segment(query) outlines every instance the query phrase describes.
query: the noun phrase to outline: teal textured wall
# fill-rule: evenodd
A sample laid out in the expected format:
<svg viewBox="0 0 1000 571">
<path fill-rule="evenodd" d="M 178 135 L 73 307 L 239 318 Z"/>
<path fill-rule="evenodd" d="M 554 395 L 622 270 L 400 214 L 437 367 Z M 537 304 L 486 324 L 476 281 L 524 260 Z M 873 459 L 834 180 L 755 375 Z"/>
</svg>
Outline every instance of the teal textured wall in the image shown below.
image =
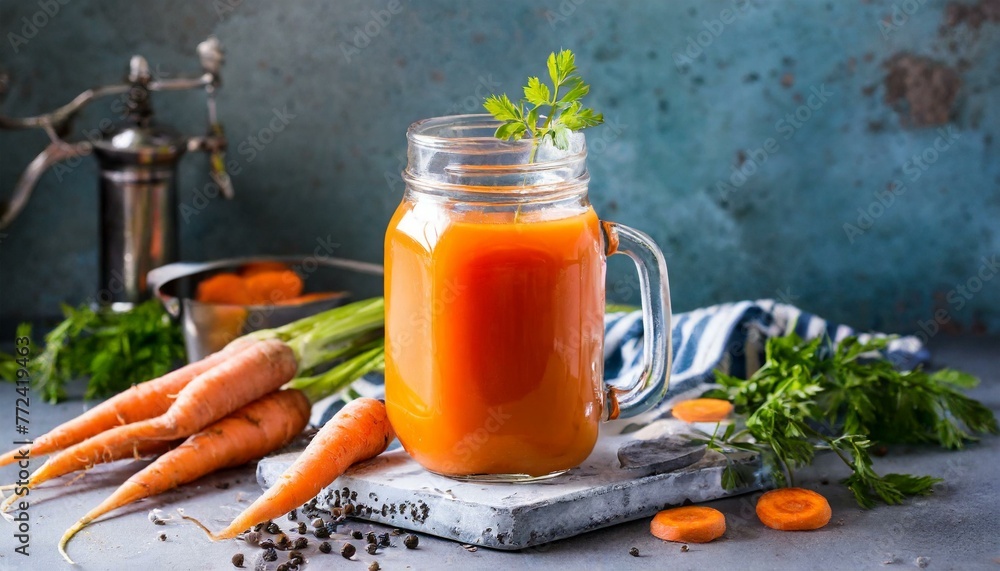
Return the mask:
<svg viewBox="0 0 1000 571">
<path fill-rule="evenodd" d="M 549 50 L 574 48 L 583 75 L 593 86 L 590 101 L 609 121 L 590 135 L 593 201 L 600 214 L 649 232 L 668 253 L 675 307 L 680 310 L 736 298 L 779 297 L 844 323 L 888 330 L 1000 331 L 1000 279 L 992 279 L 1000 250 L 1000 163 L 996 147 L 1000 121 L 1000 2 L 950 3 L 937 0 L 599 2 L 595 0 L 472 2 L 361 0 L 334 2 L 219 0 L 212 2 L 4 2 L 0 2 L 0 64 L 12 77 L 11 92 L 0 109 L 13 116 L 51 109 L 91 84 L 118 79 L 130 53 L 143 53 L 163 76 L 195 68 L 194 46 L 209 33 L 217 35 L 229 51 L 219 105 L 238 166 L 235 201 L 212 200 L 182 224 L 183 255 L 192 260 L 243 254 L 307 252 L 329 235 L 340 244 L 337 255 L 380 261 L 383 229 L 400 197 L 405 128 L 416 119 L 457 112 L 477 112 L 482 96 L 493 91 L 515 92 L 527 75 L 540 73 Z M 96 282 L 96 166 L 89 161 L 65 172 L 47 174 L 26 210 L 0 241 L 0 312 L 7 328 L 15 319 L 53 314 L 59 301 L 85 299 Z M 21 170 L 44 145 L 44 134 L 0 132 L 0 191 L 6 196 Z M 200 94 L 158 96 L 155 102 L 161 119 L 194 134 L 204 130 Z M 182 164 L 181 201 L 197 205 L 208 181 L 204 156 L 190 156 Z M 611 297 L 629 299 L 637 284 L 623 262 L 612 264 Z M 90 129 L 111 112 L 106 104 L 84 114 L 77 126 Z"/>
</svg>

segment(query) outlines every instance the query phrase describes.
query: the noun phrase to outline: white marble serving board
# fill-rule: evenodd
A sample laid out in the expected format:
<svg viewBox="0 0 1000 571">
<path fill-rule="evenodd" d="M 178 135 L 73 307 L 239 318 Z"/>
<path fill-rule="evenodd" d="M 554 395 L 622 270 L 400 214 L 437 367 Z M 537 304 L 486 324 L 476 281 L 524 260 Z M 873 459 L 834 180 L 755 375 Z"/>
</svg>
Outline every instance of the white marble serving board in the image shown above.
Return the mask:
<svg viewBox="0 0 1000 571">
<path fill-rule="evenodd" d="M 463 482 L 428 473 L 399 448 L 355 467 L 321 492 L 317 499 L 317 508 L 329 509 L 348 500 L 356 506 L 356 517 L 474 545 L 505 550 L 515 550 L 542 544 L 608 526 L 649 516 L 662 509 L 689 501 L 700 502 L 754 490 L 760 486 L 728 491 L 721 486 L 721 474 L 727 460 L 720 455 L 709 450 L 701 460 L 685 467 L 661 474 L 649 469 L 629 470 L 620 467 L 617 452 L 621 446 L 638 438 L 653 438 L 688 430 L 687 426 L 675 420 L 660 420 L 632 434 L 601 436 L 594 451 L 583 465 L 553 479 L 527 484 L 494 484 Z M 258 465 L 257 476 L 259 483 L 266 488 L 292 463 L 297 454 L 293 452 L 264 459 Z M 739 461 L 755 467 L 760 459 L 745 454 Z"/>
</svg>

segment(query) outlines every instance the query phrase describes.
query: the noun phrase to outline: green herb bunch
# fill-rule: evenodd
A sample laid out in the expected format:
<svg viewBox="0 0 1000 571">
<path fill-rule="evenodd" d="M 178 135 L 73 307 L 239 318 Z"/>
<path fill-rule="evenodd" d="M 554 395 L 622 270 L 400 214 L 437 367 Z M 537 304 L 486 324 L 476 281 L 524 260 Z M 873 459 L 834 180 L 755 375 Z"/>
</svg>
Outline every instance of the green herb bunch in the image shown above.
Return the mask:
<svg viewBox="0 0 1000 571">
<path fill-rule="evenodd" d="M 727 456 L 740 451 L 761 453 L 778 485 L 794 485 L 794 470 L 812 463 L 817 451 L 833 451 L 852 471 L 844 482 L 862 507 L 873 507 L 878 501 L 896 505 L 906 497 L 930 493 L 938 478 L 900 474 L 878 475 L 873 468 L 870 450 L 874 443 L 928 443 L 951 449 L 961 448 L 980 434 L 1000 432 L 992 411 L 959 391 L 976 386 L 978 379 L 960 371 L 946 369 L 930 373 L 918 367 L 910 371 L 899 371 L 878 353 L 886 348 L 888 339 L 873 339 L 864 343 L 851 336 L 832 349 L 828 339 L 819 338 L 807 342 L 794 334 L 767 341 L 765 364 L 747 380 L 716 372 L 716 380 L 721 386 L 706 393 L 706 397 L 727 399 L 734 403 L 736 412 L 745 418 L 742 429 L 731 423 L 722 431 L 696 440 Z M 723 485 L 729 489 L 750 483 L 753 476 L 746 466 L 730 461 L 723 475 Z"/>
<path fill-rule="evenodd" d="M 506 94 L 489 96 L 484 103 L 485 109 L 497 119 L 503 122 L 494 133 L 497 138 L 507 140 L 533 139 L 534 143 L 528 163 L 533 161 L 539 145 L 547 138 L 560 150 L 568 150 L 570 133 L 603 123 L 603 115 L 583 106 L 581 100 L 591 89 L 577 73 L 574 53 L 569 50 L 563 50 L 558 53 L 552 52 L 547 59 L 548 73 L 552 83 L 551 87 L 536 77 L 529 77 L 527 83 L 523 88 L 524 98 L 515 104 Z M 540 124 L 545 107 L 549 111 Z"/>
<path fill-rule="evenodd" d="M 158 301 L 152 300 L 138 305 L 126 312 L 97 311 L 86 304 L 74 308 L 66 305 L 62 307 L 65 319 L 45 336 L 45 348 L 36 353 L 36 341 L 32 339 L 33 349 L 28 369 L 32 379 L 32 386 L 48 402 L 58 402 L 66 397 L 66 384 L 71 380 L 85 377 L 89 378 L 85 394 L 86 399 L 109 396 L 125 390 L 134 384 L 158 377 L 172 370 L 185 356 L 183 341 L 179 326 L 172 322 Z M 31 337 L 31 326 L 23 323 L 17 330 L 17 337 Z M 0 373 L 6 380 L 14 380 L 14 369 L 0 365 Z"/>
</svg>

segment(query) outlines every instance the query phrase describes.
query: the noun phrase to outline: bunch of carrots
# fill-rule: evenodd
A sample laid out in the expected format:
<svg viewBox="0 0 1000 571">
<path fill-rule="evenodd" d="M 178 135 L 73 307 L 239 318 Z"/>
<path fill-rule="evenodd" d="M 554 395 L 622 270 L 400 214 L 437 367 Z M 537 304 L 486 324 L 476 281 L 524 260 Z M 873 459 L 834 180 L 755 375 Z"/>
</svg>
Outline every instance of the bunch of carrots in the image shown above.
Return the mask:
<svg viewBox="0 0 1000 571">
<path fill-rule="evenodd" d="M 832 510 L 826 498 L 811 490 L 792 487 L 770 490 L 759 498 L 755 510 L 759 520 L 766 526 L 776 530 L 791 531 L 807 531 L 824 527 L 832 518 Z M 723 536 L 726 530 L 725 514 L 716 509 L 704 506 L 683 506 L 658 512 L 651 521 L 650 528 L 652 535 L 666 541 L 689 543 L 706 543 Z M 688 423 L 708 422 L 717 423 L 726 420 L 733 411 L 733 405 L 726 400 L 711 398 L 697 398 L 680 402 L 674 405 L 671 412 L 674 417 Z"/>
<path fill-rule="evenodd" d="M 78 531 L 106 513 L 146 497 L 161 493 L 216 471 L 253 461 L 288 444 L 307 427 L 311 402 L 340 390 L 355 378 L 384 364 L 382 332 L 384 303 L 380 297 L 339 307 L 276 329 L 260 331 L 239 338 L 220 351 L 159 378 L 135 386 L 36 439 L 28 451 L 14 450 L 0 456 L 0 466 L 12 463 L 25 451 L 32 457 L 51 455 L 45 463 L 14 489 L 14 494 L 3 503 L 3 511 L 43 482 L 106 462 L 156 454 L 158 458 L 125 482 L 113 494 L 66 531 L 59 544 L 60 553 L 71 563 L 65 546 Z M 352 401 L 319 432 L 279 484 L 268 490 L 227 528 L 211 536 L 216 539 L 231 538 L 257 523 L 279 516 L 308 501 L 354 463 L 380 454 L 394 437 L 381 401 L 364 398 Z M 316 374 L 316 369 L 332 362 L 338 363 L 326 372 Z"/>
</svg>

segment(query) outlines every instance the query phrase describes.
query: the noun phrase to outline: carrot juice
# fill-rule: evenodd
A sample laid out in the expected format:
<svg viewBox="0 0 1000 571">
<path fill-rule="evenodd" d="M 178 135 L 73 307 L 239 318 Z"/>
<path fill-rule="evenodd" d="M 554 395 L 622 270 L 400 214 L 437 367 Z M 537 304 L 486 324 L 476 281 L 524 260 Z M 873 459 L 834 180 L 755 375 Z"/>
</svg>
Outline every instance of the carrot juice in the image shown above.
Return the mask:
<svg viewBox="0 0 1000 571">
<path fill-rule="evenodd" d="M 533 212 L 449 209 L 445 204 L 403 201 L 389 225 L 386 236 L 386 401 L 393 428 L 407 452 L 430 471 L 455 476 L 519 474 L 537 477 L 575 467 L 587 457 L 595 445 L 604 404 L 602 377 L 605 260 L 598 217 L 586 201 L 570 209 L 551 208 Z"/>
</svg>

